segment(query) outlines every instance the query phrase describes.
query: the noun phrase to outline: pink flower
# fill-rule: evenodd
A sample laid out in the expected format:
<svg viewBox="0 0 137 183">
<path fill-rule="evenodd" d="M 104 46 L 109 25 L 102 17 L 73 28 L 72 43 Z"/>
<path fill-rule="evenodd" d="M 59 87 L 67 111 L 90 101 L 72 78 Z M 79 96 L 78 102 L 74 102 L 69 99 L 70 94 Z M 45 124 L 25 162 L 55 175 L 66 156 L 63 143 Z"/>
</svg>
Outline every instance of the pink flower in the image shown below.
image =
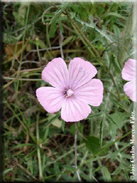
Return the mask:
<svg viewBox="0 0 137 183">
<path fill-rule="evenodd" d="M 101 103 L 103 99 L 103 86 L 102 82 L 98 79 L 92 79 L 97 73 L 96 69 L 91 63 L 80 58 L 77 57 L 70 61 L 69 67 L 67 70 L 67 66 L 65 62 L 62 58 L 56 58 L 49 62 L 42 72 L 42 79 L 47 82 L 51 84 L 53 87 L 41 87 L 36 90 L 36 95 L 38 100 L 45 110 L 49 112 L 50 113 L 54 113 L 60 110 L 61 108 L 61 117 L 64 121 L 69 122 L 76 122 L 86 118 L 91 112 L 91 108 L 89 105 L 95 106 L 99 106 Z"/>
<path fill-rule="evenodd" d="M 125 64 L 122 70 L 122 78 L 125 80 L 130 81 L 128 82 L 124 85 L 124 91 L 126 94 L 131 100 L 136 102 L 136 60 L 132 59 L 128 59 L 125 63 Z"/>
</svg>

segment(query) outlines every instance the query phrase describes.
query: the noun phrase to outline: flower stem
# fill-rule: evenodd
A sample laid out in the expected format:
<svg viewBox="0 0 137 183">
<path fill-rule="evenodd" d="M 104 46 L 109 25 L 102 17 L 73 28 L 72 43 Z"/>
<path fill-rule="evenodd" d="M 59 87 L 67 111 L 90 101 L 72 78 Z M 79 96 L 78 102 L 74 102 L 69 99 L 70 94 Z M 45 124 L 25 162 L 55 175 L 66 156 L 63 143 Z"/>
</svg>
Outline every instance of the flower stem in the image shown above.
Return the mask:
<svg viewBox="0 0 137 183">
<path fill-rule="evenodd" d="M 64 59 L 63 48 L 62 50 L 63 39 L 63 35 L 61 29 L 60 30 L 60 41 L 59 39 L 60 47 L 60 51 L 62 59 Z"/>
<path fill-rule="evenodd" d="M 77 168 L 77 136 L 78 130 L 77 123 L 75 123 L 75 139 L 74 143 L 75 153 L 75 163 L 76 173 L 79 181 L 81 181 L 81 176 L 80 178 L 79 170 Z"/>
<path fill-rule="evenodd" d="M 38 144 L 37 151 L 38 162 L 39 170 L 39 180 L 42 181 L 43 181 L 42 167 L 41 160 L 40 150 L 39 141 L 39 130 L 38 126 L 39 122 L 38 124 L 39 119 L 38 121 L 39 117 L 39 115 L 37 115 L 36 127 L 36 131 L 37 135 L 36 133 L 37 137 L 37 146 Z"/>
</svg>

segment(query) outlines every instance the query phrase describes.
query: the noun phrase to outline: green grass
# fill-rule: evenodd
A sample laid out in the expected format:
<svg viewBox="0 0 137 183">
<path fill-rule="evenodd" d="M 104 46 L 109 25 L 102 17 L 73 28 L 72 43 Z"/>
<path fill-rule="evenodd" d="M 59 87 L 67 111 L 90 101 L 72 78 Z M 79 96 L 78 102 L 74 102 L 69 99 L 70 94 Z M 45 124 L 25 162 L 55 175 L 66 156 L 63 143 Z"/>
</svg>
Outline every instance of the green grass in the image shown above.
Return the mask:
<svg viewBox="0 0 137 183">
<path fill-rule="evenodd" d="M 133 58 L 133 46 L 132 42 L 133 34 L 132 25 L 133 7 L 133 3 L 87 3 L 81 2 L 69 3 L 23 3 L 3 4 L 4 10 L 3 14 L 4 18 L 4 34 L 3 36 L 5 48 L 4 63 L 4 83 L 3 87 L 4 103 L 4 115 L 3 138 L 4 142 L 3 159 L 4 163 L 3 180 L 8 182 L 13 181 L 77 181 L 78 179 L 74 166 L 75 162 L 74 147 L 75 124 L 62 121 L 60 117 L 60 113 L 54 114 L 47 113 L 40 105 L 36 98 L 35 92 L 37 88 L 46 84 L 41 78 L 41 71 L 50 60 L 56 57 L 60 57 L 63 51 L 64 58 L 67 64 L 72 57 L 81 57 L 89 61 L 96 66 L 98 73 L 96 77 L 102 80 L 104 87 L 104 96 L 103 103 L 98 107 L 92 107 L 92 112 L 87 119 L 78 123 L 78 138 L 77 142 L 78 152 L 78 166 L 82 181 L 126 181 L 130 180 L 130 174 L 131 170 L 130 161 L 131 156 L 130 151 L 131 147 L 130 142 L 131 132 L 130 117 L 133 110 L 133 104 L 123 91 L 123 86 L 125 83 L 121 76 L 121 72 L 124 62 L 129 58 Z M 60 42 L 61 36 L 60 31 L 61 31 L 64 39 Z M 62 52 L 59 45 L 62 44 Z"/>
</svg>

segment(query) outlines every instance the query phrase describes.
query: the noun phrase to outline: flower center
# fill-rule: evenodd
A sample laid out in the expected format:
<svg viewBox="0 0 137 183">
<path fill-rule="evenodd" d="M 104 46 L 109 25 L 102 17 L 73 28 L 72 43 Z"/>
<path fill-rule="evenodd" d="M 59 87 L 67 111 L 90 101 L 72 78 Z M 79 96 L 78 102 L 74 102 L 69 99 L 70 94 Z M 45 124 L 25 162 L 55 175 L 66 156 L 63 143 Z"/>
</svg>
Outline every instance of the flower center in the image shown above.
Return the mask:
<svg viewBox="0 0 137 183">
<path fill-rule="evenodd" d="M 72 96 L 74 92 L 70 89 L 69 88 L 66 92 L 66 98 L 67 98 Z"/>
</svg>

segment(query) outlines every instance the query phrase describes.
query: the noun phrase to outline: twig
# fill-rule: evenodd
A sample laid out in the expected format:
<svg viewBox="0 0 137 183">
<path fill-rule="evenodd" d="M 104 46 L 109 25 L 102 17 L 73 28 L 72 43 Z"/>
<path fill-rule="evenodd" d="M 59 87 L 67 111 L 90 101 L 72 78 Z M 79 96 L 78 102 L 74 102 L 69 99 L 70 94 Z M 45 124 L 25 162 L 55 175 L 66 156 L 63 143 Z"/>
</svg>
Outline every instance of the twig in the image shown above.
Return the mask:
<svg viewBox="0 0 137 183">
<path fill-rule="evenodd" d="M 62 159 L 73 152 L 74 150 L 74 148 L 72 148 L 72 149 L 61 156 L 60 155 L 58 159 L 57 157 L 57 159 L 47 163 L 45 167 L 47 167 L 51 165 L 56 163 L 58 161 Z M 77 149 L 82 148 L 85 146 L 85 143 L 83 143 L 77 147 L 79 148 Z"/>
<path fill-rule="evenodd" d="M 56 47 L 52 47 L 41 49 L 39 49 L 39 53 L 40 51 L 44 51 L 53 50 L 60 49 L 60 46 L 54 46 Z M 32 50 L 26 54 L 23 59 L 27 59 L 26 58 L 29 54 L 33 52 L 37 52 L 37 50 Z"/>
<path fill-rule="evenodd" d="M 38 162 L 39 170 L 39 180 L 43 181 L 42 167 L 41 161 L 40 148 L 40 147 L 38 143 L 37 151 Z M 38 127 L 39 119 L 39 115 L 37 115 L 36 128 L 37 144 L 38 142 L 39 143 L 39 125 Z"/>
<path fill-rule="evenodd" d="M 60 30 L 60 37 L 59 41 L 60 47 L 60 51 L 62 59 L 64 59 L 64 56 L 62 47 L 63 39 L 63 35 L 61 29 Z"/>
<path fill-rule="evenodd" d="M 23 78 L 18 78 L 4 77 L 3 75 L 3 79 L 7 80 L 11 80 L 11 81 L 4 85 L 3 88 L 4 89 L 8 87 L 10 85 L 15 81 L 36 81 L 34 82 L 38 81 L 42 81 L 42 79 L 38 79 L 30 78 L 31 79 Z"/>
<path fill-rule="evenodd" d="M 20 78 L 16 77 L 18 78 L 7 77 L 3 76 L 3 79 L 8 80 L 16 80 L 29 81 L 42 81 L 42 79 L 38 79 L 30 78 Z"/>
<path fill-rule="evenodd" d="M 32 175 L 32 174 L 21 165 L 18 163 L 15 164 L 20 168 L 30 176 L 34 178 L 33 179 L 37 181 L 38 179 Z"/>
<path fill-rule="evenodd" d="M 25 61 L 24 61 L 21 63 L 22 65 L 28 63 L 32 63 L 39 64 L 39 62 L 37 61 L 27 60 Z"/>
<path fill-rule="evenodd" d="M 41 20 L 42 18 L 42 22 L 45 26 L 46 25 L 44 21 L 44 15 L 51 9 L 55 7 L 53 5 L 51 6 L 45 10 L 40 18 Z"/>
<path fill-rule="evenodd" d="M 76 173 L 79 181 L 81 181 L 81 176 L 80 178 L 79 170 L 77 168 L 77 131 L 78 133 L 77 123 L 75 123 L 75 139 L 74 143 L 75 153 L 75 163 Z"/>
</svg>

